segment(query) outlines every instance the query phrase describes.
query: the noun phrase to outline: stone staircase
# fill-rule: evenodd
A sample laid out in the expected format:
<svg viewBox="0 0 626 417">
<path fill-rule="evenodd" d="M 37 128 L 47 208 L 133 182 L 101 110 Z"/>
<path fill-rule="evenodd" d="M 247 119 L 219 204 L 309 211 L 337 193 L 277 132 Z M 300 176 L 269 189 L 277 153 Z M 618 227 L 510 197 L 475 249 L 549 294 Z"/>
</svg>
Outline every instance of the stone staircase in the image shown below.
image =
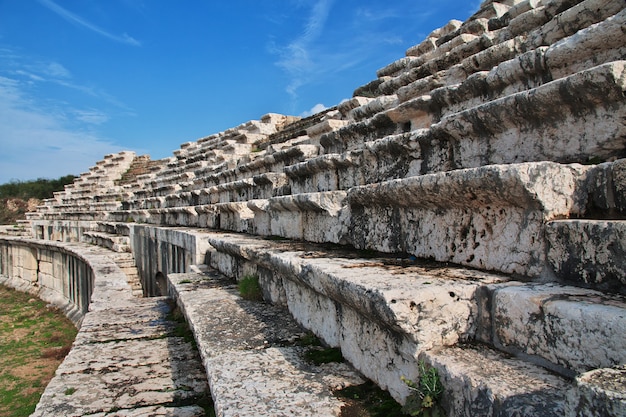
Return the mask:
<svg viewBox="0 0 626 417">
<path fill-rule="evenodd" d="M 138 270 L 137 270 L 135 258 L 131 250 L 129 237 L 130 231 L 126 224 L 119 224 L 101 222 L 97 224 L 97 231 L 87 231 L 82 234 L 82 242 L 106 248 L 112 251 L 111 258 L 126 276 L 133 295 L 140 297 L 144 295 Z"/>
<path fill-rule="evenodd" d="M 170 289 L 195 331 L 219 415 L 274 415 L 283 415 L 275 410 L 260 412 L 260 403 L 279 401 L 259 389 L 248 406 L 238 391 L 255 374 L 270 381 L 277 376 L 251 365 L 233 366 L 235 351 L 268 364 L 267 369 L 280 369 L 292 354 L 273 345 L 258 353 L 253 346 L 220 345 L 227 332 L 214 323 L 241 312 L 212 310 L 212 305 L 233 304 L 233 294 L 213 283 L 216 272 L 230 278 L 259 277 L 266 301 L 289 311 L 297 322 L 340 352 L 353 367 L 404 404 L 411 392 L 402 377 L 417 381 L 420 360 L 436 368 L 446 389 L 441 403 L 450 416 L 572 415 L 625 415 L 626 405 L 626 158 L 626 5 L 623 0 L 487 0 L 467 22 L 452 21 L 406 52 L 406 56 L 378 71 L 374 80 L 356 89 L 352 99 L 304 120 L 273 114 L 184 145 L 169 158 L 153 165 L 149 173 L 124 176 L 135 156 L 110 156 L 30 216 L 34 229 L 51 227 L 68 240 L 77 234 L 64 229 L 82 227 L 81 238 L 117 250 L 127 245 L 135 227 L 202 229 L 211 246 L 205 257 L 210 273 L 169 274 Z M 288 386 L 257 381 L 255 386 Z M 238 386 L 237 394 L 228 391 L 228 383 Z M 283 362 L 268 362 L 273 354 Z"/>
</svg>

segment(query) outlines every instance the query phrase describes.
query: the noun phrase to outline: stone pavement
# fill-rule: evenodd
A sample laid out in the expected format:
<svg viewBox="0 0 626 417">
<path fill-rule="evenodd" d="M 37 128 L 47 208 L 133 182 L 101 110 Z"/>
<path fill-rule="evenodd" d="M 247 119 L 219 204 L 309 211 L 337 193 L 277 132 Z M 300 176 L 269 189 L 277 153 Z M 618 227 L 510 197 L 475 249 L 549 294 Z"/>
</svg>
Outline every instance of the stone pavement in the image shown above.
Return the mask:
<svg viewBox="0 0 626 417">
<path fill-rule="evenodd" d="M 206 375 L 195 346 L 185 332 L 185 325 L 182 319 L 177 320 L 171 300 L 165 297 L 145 298 L 133 297 L 124 275 L 114 263 L 106 262 L 116 255 L 110 252 L 106 257 L 98 256 L 104 263 L 91 263 L 95 270 L 95 287 L 89 312 L 85 316 L 71 351 L 57 370 L 56 375 L 47 387 L 32 417 L 47 416 L 126 416 L 169 416 L 198 417 L 206 415 L 203 406 L 210 404 Z M 105 249 L 91 247 L 90 251 L 105 253 Z"/>
</svg>

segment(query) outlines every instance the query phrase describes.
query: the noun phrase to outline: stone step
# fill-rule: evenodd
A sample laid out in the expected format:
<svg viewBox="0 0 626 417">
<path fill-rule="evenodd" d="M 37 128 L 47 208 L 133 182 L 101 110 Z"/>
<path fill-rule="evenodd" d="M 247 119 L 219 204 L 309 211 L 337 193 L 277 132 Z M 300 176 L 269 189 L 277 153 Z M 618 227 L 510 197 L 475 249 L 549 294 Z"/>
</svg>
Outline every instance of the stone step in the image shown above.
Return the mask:
<svg viewBox="0 0 626 417">
<path fill-rule="evenodd" d="M 96 231 L 121 236 L 130 236 L 130 229 L 129 225 L 125 223 L 107 222 L 98 222 L 96 226 Z"/>
<path fill-rule="evenodd" d="M 605 203 L 615 195 L 621 195 L 626 179 L 622 174 L 624 161 L 592 166 L 566 165 L 547 162 L 486 166 L 390 180 L 341 190 L 302 193 L 243 201 L 152 209 L 141 220 L 149 223 L 212 228 L 311 241 L 349 244 L 361 249 L 371 249 L 391 253 L 409 253 L 415 256 L 479 268 L 534 277 L 566 270 L 561 259 L 569 253 L 567 249 L 557 249 L 557 242 L 553 240 L 551 259 L 546 258 L 549 240 L 544 239 L 547 222 L 563 218 L 595 216 L 616 211 Z M 618 255 L 623 245 L 618 233 L 614 245 Z M 136 211 L 128 211 L 125 216 L 135 216 Z M 619 210 L 626 214 L 622 201 Z M 612 267 L 605 262 L 608 274 Z M 605 267 L 598 263 L 600 270 Z"/>
<path fill-rule="evenodd" d="M 453 154 L 452 164 L 457 167 L 466 167 L 498 163 L 513 163 L 521 161 L 546 160 L 561 162 L 585 162 L 590 159 L 609 159 L 626 146 L 624 128 L 621 120 L 626 112 L 626 105 L 623 99 L 624 79 L 626 61 L 615 61 L 540 86 L 530 90 L 510 95 L 446 117 L 431 127 L 434 136 L 442 139 L 442 147 Z M 434 167 L 445 165 L 447 161 L 432 161 Z M 532 124 L 532 120 L 550 120 L 550 123 Z M 603 125 L 603 130 L 592 129 L 596 124 Z M 448 148 L 444 138 L 450 141 Z"/>
<path fill-rule="evenodd" d="M 482 304 L 477 298 L 482 287 L 506 283 L 507 277 L 442 266 L 422 266 L 392 259 L 360 259 L 358 254 L 347 257 L 350 252 L 335 250 L 332 257 L 320 246 L 304 244 L 294 244 L 284 241 L 275 242 L 238 235 L 215 234 L 209 241 L 215 249 L 211 254 L 211 265 L 226 275 L 240 279 L 245 274 L 257 274 L 267 300 L 286 306 L 299 323 L 333 346 L 340 347 L 344 356 L 361 372 L 401 402 L 408 394 L 408 389 L 401 380 L 401 376 L 413 377 L 416 369 L 416 357 L 420 351 L 473 338 Z"/>
<path fill-rule="evenodd" d="M 286 174 L 281 173 L 269 172 L 269 173 L 257 175 L 244 179 L 218 185 L 203 189 L 197 189 L 167 196 L 163 203 L 144 207 L 145 208 L 158 208 L 179 207 L 221 203 L 230 202 L 241 202 L 256 199 L 270 198 L 274 196 L 281 195 L 288 191 Z"/>
<path fill-rule="evenodd" d="M 385 114 L 378 113 L 372 117 L 349 125 L 332 132 L 323 135 L 320 139 L 320 144 L 322 148 L 321 153 L 325 154 L 334 153 L 340 154 L 350 151 L 361 149 L 364 143 L 383 138 L 387 136 L 396 134 L 403 133 L 403 128 L 394 122 Z"/>
<path fill-rule="evenodd" d="M 102 232 L 89 231 L 85 231 L 82 235 L 82 239 L 84 242 L 107 248 L 112 250 L 116 252 L 130 252 L 130 244 L 128 236 L 120 236 Z"/>
<path fill-rule="evenodd" d="M 539 86 L 549 80 L 556 80 L 607 62 L 623 59 L 626 55 L 626 36 L 621 29 L 626 23 L 626 9 L 613 16 L 580 31 L 548 47 L 541 47 L 519 55 L 512 59 L 502 62 L 489 71 L 483 71 L 473 74 L 460 84 L 438 88 L 429 92 L 432 97 L 431 111 L 440 118 L 475 106 L 486 101 Z M 398 90 L 398 97 L 401 102 L 405 102 L 415 97 L 416 91 L 405 87 Z"/>
<path fill-rule="evenodd" d="M 272 153 L 256 159 L 248 163 L 235 168 L 201 177 L 196 178 L 193 187 L 185 189 L 188 191 L 198 190 L 246 179 L 259 175 L 270 173 L 281 173 L 284 167 L 297 163 L 318 155 L 319 151 L 319 147 L 315 145 L 296 145 L 286 149 Z"/>
<path fill-rule="evenodd" d="M 585 187 L 584 180 L 593 171 L 592 167 L 546 163 L 527 163 L 525 164 L 497 165 L 412 177 L 352 188 L 348 191 L 347 202 L 350 208 L 348 241 L 355 247 L 389 252 L 410 253 L 416 256 L 480 268 L 532 276 L 541 275 L 545 267 L 543 232 L 545 221 L 564 216 L 574 216 L 583 214 L 589 188 Z"/>
<path fill-rule="evenodd" d="M 574 285 L 589 287 L 608 292 L 626 294 L 626 220 L 597 220 L 584 219 L 580 220 L 561 220 L 549 222 L 546 228 L 546 236 L 548 244 L 548 260 L 558 278 Z"/>
<path fill-rule="evenodd" d="M 79 320 L 80 328 L 70 352 L 58 368 L 53 378 L 47 386 L 32 416 L 120 416 L 171 415 L 195 417 L 205 416 L 205 406 L 209 406 L 207 381 L 200 357 L 190 341 L 180 336 L 181 323 L 172 312 L 173 303 L 167 298 L 136 298 L 132 296 L 126 277 L 110 259 L 117 254 L 104 248 L 77 243 L 60 245 L 84 259 L 92 269 L 94 283 L 88 310 Z"/>
<path fill-rule="evenodd" d="M 520 54 L 513 58 L 500 63 L 489 71 L 478 71 L 459 84 L 439 86 L 420 83 L 400 88 L 397 93 L 399 100 L 402 104 L 395 109 L 391 109 L 388 113 L 394 116 L 394 121 L 399 123 L 414 119 L 418 120 L 419 112 L 426 112 L 433 115 L 430 119 L 437 120 L 449 114 L 456 113 L 497 98 L 537 87 L 547 81 L 562 78 L 607 62 L 623 59 L 626 55 L 625 36 L 621 30 L 626 21 L 626 9 L 616 15 L 580 31 L 548 47 L 543 47 Z M 427 101 L 419 97 L 426 93 L 433 98 Z M 426 122 L 412 122 L 418 128 Z"/>
<path fill-rule="evenodd" d="M 166 318 L 170 308 L 164 298 L 154 299 L 138 299 L 132 304 L 110 311 L 105 310 L 86 315 L 71 351 L 57 370 L 55 377 L 47 387 L 33 416 L 66 415 L 149 415 L 144 413 L 155 415 L 166 410 L 177 415 L 204 416 L 204 410 L 195 404 L 207 394 L 208 388 L 201 362 L 188 341 L 174 335 L 176 324 Z"/>
<path fill-rule="evenodd" d="M 517 16 L 506 28 L 483 34 L 479 37 L 463 33 L 445 44 L 450 46 L 444 50 L 436 49 L 411 62 L 406 71 L 388 80 L 384 80 L 378 87 L 379 94 L 394 94 L 401 88 L 422 79 L 435 76 L 446 79 L 445 84 L 451 84 L 461 82 L 476 71 L 486 70 L 523 52 L 554 43 L 613 15 L 623 9 L 624 5 L 618 0 L 585 0 L 554 15 L 544 7 L 539 10 L 531 9 Z M 611 47 L 606 44 L 602 49 Z M 455 46 L 456 50 L 449 50 Z"/>
<path fill-rule="evenodd" d="M 508 416 L 521 415 L 531 417 L 555 417 L 576 415 L 574 409 L 567 403 L 568 394 L 575 391 L 572 383 L 537 366 L 523 362 L 482 345 L 462 345 L 457 347 L 451 347 L 425 352 L 420 356 L 427 364 L 437 369 L 445 391 L 442 401 L 445 408 L 451 416 Z"/>
<path fill-rule="evenodd" d="M 438 110 L 431 96 L 422 96 L 399 105 L 360 122 L 353 123 L 336 131 L 323 135 L 320 140 L 324 153 L 344 153 L 362 148 L 365 142 L 400 133 L 404 130 L 430 128 L 424 143 L 433 149 L 429 153 L 437 158 L 424 164 L 428 170 L 435 171 L 452 164 L 458 168 L 496 163 L 510 163 L 537 160 L 553 160 L 561 162 L 583 162 L 590 158 L 606 159 L 624 146 L 621 118 L 625 108 L 622 96 L 624 61 L 615 61 L 588 69 L 560 79 L 486 102 L 466 102 L 477 106 L 453 113 L 448 113 L 432 126 Z M 593 126 L 595 122 L 606 126 L 601 132 L 585 133 L 585 126 Z M 554 122 L 549 125 L 545 124 L 533 125 L 530 121 L 548 118 Z M 564 153 L 563 142 L 570 144 Z M 440 94 L 438 100 L 447 101 Z M 454 160 L 448 160 L 450 154 Z"/>
<path fill-rule="evenodd" d="M 493 339 L 492 343 L 501 350 L 526 357 L 532 357 L 536 362 L 556 371 L 571 377 L 598 368 L 606 368 L 626 363 L 626 301 L 623 296 L 611 295 L 580 288 L 551 284 L 536 284 L 496 289 L 492 299 L 493 310 L 492 315 Z"/>
<path fill-rule="evenodd" d="M 561 79 L 487 102 L 468 102 L 464 105 L 478 104 L 474 107 L 446 115 L 428 130 L 422 132 L 418 141 L 425 151 L 421 156 L 423 173 L 449 169 L 450 165 L 458 168 L 497 163 L 508 163 L 548 159 L 564 162 L 585 162 L 589 159 L 607 158 L 623 147 L 623 126 L 620 121 L 624 110 L 622 97 L 624 61 L 617 61 L 588 69 Z M 435 105 L 434 101 L 456 100 L 443 97 L 444 93 L 452 93 L 453 89 L 447 87 L 433 92 L 434 96 L 420 97 L 378 114 L 373 118 L 345 127 L 334 133 L 322 137 L 321 142 L 325 153 L 344 153 L 362 148 L 364 142 L 374 137 L 394 134 L 402 124 L 410 123 L 413 130 L 429 126 L 436 118 L 442 103 Z M 471 79 L 465 87 L 455 89 L 461 95 L 467 94 L 461 90 L 480 91 L 486 90 L 475 86 L 491 76 L 487 73 L 484 77 Z M 590 126 L 600 122 L 607 127 L 603 131 L 586 134 L 581 122 Z M 543 124 L 534 126 L 529 122 L 540 118 L 554 120 L 554 126 Z M 518 67 L 520 60 L 527 60 L 533 57 L 520 57 L 510 62 L 513 67 Z M 615 30 L 621 27 L 616 21 L 602 23 Z M 626 10 L 614 19 L 626 19 Z M 563 152 L 562 142 L 568 142 L 567 152 Z M 555 108 L 559 109 L 558 116 L 549 111 Z M 522 135 L 519 125 L 525 127 Z M 580 38 L 587 39 L 587 35 L 581 34 Z M 508 86 L 510 81 L 501 85 Z"/>
<path fill-rule="evenodd" d="M 451 348 L 459 343 L 479 341 L 499 350 L 500 358 L 507 352 L 517 355 L 516 366 L 535 369 L 542 375 L 551 375 L 537 364 L 559 373 L 567 378 L 590 369 L 620 365 L 624 360 L 624 329 L 626 325 L 626 304 L 623 297 L 608 296 L 598 292 L 555 284 L 527 283 L 511 280 L 509 276 L 491 274 L 447 264 L 425 263 L 405 258 L 399 259 L 334 247 L 332 251 L 320 245 L 258 239 L 247 236 L 216 233 L 208 240 L 215 249 L 211 254 L 210 265 L 228 276 L 239 279 L 246 275 L 257 275 L 263 288 L 265 299 L 287 307 L 296 320 L 331 345 L 340 347 L 345 358 L 367 377 L 389 391 L 400 402 L 410 394 L 400 377 L 416 378 L 417 358 L 425 352 Z M 525 388 L 529 397 L 535 389 L 516 385 L 515 390 Z M 558 377 L 560 386 L 567 385 L 566 380 Z M 498 388 L 506 392 L 509 387 Z"/>
<path fill-rule="evenodd" d="M 325 365 L 317 365 L 307 362 L 304 358 L 305 348 L 298 343 L 306 337 L 306 333 L 283 309 L 257 301 L 244 300 L 239 295 L 233 282 L 215 271 L 210 270 L 203 274 L 169 274 L 169 289 L 190 324 L 206 369 L 217 415 L 225 417 L 234 416 L 289 416 L 298 415 L 339 416 L 344 403 L 333 394 L 334 390 L 364 383 L 360 375 L 345 363 L 333 363 Z"/>
<path fill-rule="evenodd" d="M 577 376 L 575 384 L 530 363 L 524 362 L 480 344 L 465 344 L 459 346 L 424 352 L 420 357 L 427 364 L 436 368 L 439 376 L 446 389 L 442 401 L 448 415 L 479 416 L 521 415 L 528 416 L 622 416 L 626 405 L 625 365 L 594 370 Z"/>
</svg>

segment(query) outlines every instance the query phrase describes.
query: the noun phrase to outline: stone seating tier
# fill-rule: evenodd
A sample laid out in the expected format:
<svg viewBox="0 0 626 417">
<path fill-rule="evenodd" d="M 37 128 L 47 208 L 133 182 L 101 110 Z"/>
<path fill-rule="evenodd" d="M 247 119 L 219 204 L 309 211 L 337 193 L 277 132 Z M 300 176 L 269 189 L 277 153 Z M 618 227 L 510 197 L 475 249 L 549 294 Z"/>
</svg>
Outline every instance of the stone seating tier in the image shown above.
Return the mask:
<svg viewBox="0 0 626 417">
<path fill-rule="evenodd" d="M 453 43 L 460 49 L 450 51 L 445 48 L 438 48 L 413 60 L 408 61 L 411 65 L 394 77 L 384 76 L 354 91 L 356 96 L 368 90 L 376 95 L 385 94 L 393 94 L 400 88 L 424 78 L 436 76 L 446 79 L 445 84 L 453 84 L 461 82 L 473 73 L 480 70 L 489 70 L 500 62 L 511 59 L 517 54 L 553 44 L 560 39 L 573 35 L 579 30 L 600 22 L 621 10 L 622 6 L 619 0 L 585 0 L 574 7 L 552 17 L 545 17 L 545 22 L 529 21 L 514 35 L 507 30 L 503 36 L 488 36 L 484 34 L 472 40 L 476 46 L 469 47 L 462 37 Z M 542 23 L 542 26 L 527 33 L 528 29 L 535 27 L 537 23 Z M 446 70 L 446 76 L 439 73 Z M 452 40 L 447 43 L 453 47 Z"/>
<path fill-rule="evenodd" d="M 626 389 L 623 384 L 626 277 L 626 107 L 626 4 L 621 0 L 487 0 L 467 22 L 452 21 L 406 52 L 406 56 L 377 71 L 375 80 L 357 89 L 353 98 L 303 120 L 274 114 L 180 146 L 171 158 L 160 161 L 151 171 L 129 176 L 132 157 L 115 166 L 111 155 L 38 209 L 33 227 L 78 222 L 84 229 L 85 240 L 120 249 L 133 238 L 135 228 L 156 231 L 170 226 L 181 232 L 208 228 L 209 252 L 196 255 L 230 278 L 258 275 L 266 301 L 287 308 L 297 321 L 331 346 L 339 347 L 347 361 L 403 403 L 410 392 L 400 376 L 416 380 L 419 359 L 436 367 L 446 387 L 444 406 L 450 415 L 513 415 L 523 408 L 525 415 L 619 415 L 626 406 Z M 204 273 L 168 277 L 179 304 L 193 305 L 196 312 L 187 311 L 188 321 L 202 323 L 199 310 L 206 314 L 205 295 L 232 304 L 231 295 Z M 227 385 L 239 386 L 254 365 L 243 365 L 225 376 L 218 339 L 204 338 L 205 364 L 213 391 L 227 416 Z M 244 356 L 269 362 L 269 349 L 263 357 L 247 352 Z M 134 158 L 139 169 L 147 164 Z"/>
<path fill-rule="evenodd" d="M 263 284 L 265 299 L 287 307 L 293 316 L 332 346 L 340 346 L 343 356 L 360 371 L 402 400 L 410 393 L 400 377 L 414 378 L 417 358 L 436 364 L 454 391 L 452 408 L 457 416 L 481 406 L 497 409 L 518 396 L 541 395 L 539 415 L 565 415 L 572 406 L 568 401 L 576 400 L 576 388 L 567 378 L 598 368 L 618 366 L 624 362 L 623 339 L 625 303 L 623 297 L 606 295 L 600 292 L 562 285 L 518 282 L 506 276 L 459 268 L 448 264 L 422 263 L 414 260 L 372 255 L 362 259 L 363 254 L 304 243 L 277 242 L 245 236 L 215 233 L 209 240 L 214 249 L 211 253 L 211 265 L 228 276 L 240 278 L 255 273 Z M 609 338 L 597 343 L 589 343 L 592 337 Z M 533 404 L 524 403 L 532 416 Z M 483 366 L 492 361 L 481 373 L 476 366 Z M 476 395 L 480 392 L 494 392 L 490 396 Z M 472 375 L 472 379 L 458 379 L 461 375 Z M 491 398 L 492 404 L 484 404 L 485 397 Z M 547 372 L 540 367 L 548 367 L 553 372 Z M 497 349 L 480 347 L 480 343 Z M 516 359 L 501 352 L 520 357 Z M 587 354 L 578 354 L 588 348 Z"/>
</svg>

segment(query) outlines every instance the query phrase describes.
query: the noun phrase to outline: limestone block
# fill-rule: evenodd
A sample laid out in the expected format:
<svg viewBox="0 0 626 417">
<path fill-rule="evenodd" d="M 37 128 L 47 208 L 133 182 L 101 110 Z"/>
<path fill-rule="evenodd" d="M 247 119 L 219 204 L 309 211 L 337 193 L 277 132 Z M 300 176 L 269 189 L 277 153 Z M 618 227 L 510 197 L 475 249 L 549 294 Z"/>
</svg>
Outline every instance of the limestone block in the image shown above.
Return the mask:
<svg viewBox="0 0 626 417">
<path fill-rule="evenodd" d="M 584 28 L 601 21 L 611 16 L 624 8 L 623 2 L 619 0 L 585 0 L 566 10 L 558 14 L 543 26 L 529 35 L 529 44 L 535 46 L 550 45 L 563 38 L 571 35 Z"/>
<path fill-rule="evenodd" d="M 341 318 L 337 315 L 342 313 L 335 301 L 313 290 L 307 286 L 295 282 L 286 278 L 283 282 L 286 299 L 286 304 L 290 312 L 296 321 L 305 328 L 312 331 L 330 346 L 337 347 L 342 345 Z"/>
<path fill-rule="evenodd" d="M 507 12 L 508 16 L 512 19 L 523 13 L 524 13 L 537 7 L 541 2 L 541 0 L 526 0 L 518 3 L 512 6 Z"/>
<path fill-rule="evenodd" d="M 226 230 L 241 232 L 247 232 L 250 226 L 250 222 L 254 217 L 254 212 L 248 207 L 247 202 L 232 202 L 230 203 L 219 203 L 214 205 L 220 214 L 219 219 L 219 228 Z"/>
<path fill-rule="evenodd" d="M 470 19 L 463 23 L 461 27 L 458 29 L 460 33 L 467 33 L 477 35 L 481 35 L 488 32 L 488 25 L 489 19 L 483 18 L 477 18 L 475 19 Z"/>
<path fill-rule="evenodd" d="M 496 345 L 514 353 L 520 353 L 540 358 L 570 374 L 586 372 L 591 369 L 614 366 L 626 362 L 626 305 L 622 300 L 605 296 L 601 293 L 578 288 L 553 285 L 536 286 L 530 285 L 504 288 L 496 290 L 493 301 L 494 311 L 494 330 L 496 338 Z"/>
<path fill-rule="evenodd" d="M 311 139 L 313 141 L 318 140 L 324 134 L 338 129 L 348 124 L 348 121 L 344 120 L 329 119 L 321 122 L 306 129 L 307 134 Z"/>
<path fill-rule="evenodd" d="M 340 189 L 345 189 L 346 185 L 342 182 L 340 172 L 352 167 L 357 168 L 359 163 L 356 155 L 349 154 L 324 154 L 306 161 L 286 167 L 284 171 L 289 178 L 291 186 L 291 193 L 295 194 L 326 191 L 334 191 Z"/>
<path fill-rule="evenodd" d="M 621 120 L 626 109 L 623 99 L 625 61 L 619 61 L 599 66 L 546 84 L 533 89 L 515 94 L 445 117 L 432 127 L 434 134 L 449 135 L 454 141 L 455 166 L 465 167 L 496 163 L 512 163 L 522 160 L 552 160 L 562 162 L 584 161 L 591 157 L 610 158 L 625 147 L 625 128 Z"/>
<path fill-rule="evenodd" d="M 195 207 L 196 212 L 197 216 L 198 227 L 219 228 L 219 218 L 218 214 L 219 212 L 214 205 L 200 205 Z"/>
<path fill-rule="evenodd" d="M 373 100 L 372 98 L 366 97 L 362 97 L 358 96 L 356 97 L 352 97 L 351 99 L 343 101 L 339 104 L 337 106 L 338 109 L 345 118 L 350 111 L 356 108 L 364 105 Z"/>
<path fill-rule="evenodd" d="M 339 184 L 343 190 L 356 186 L 381 182 L 393 179 L 420 175 L 423 157 L 420 143 L 428 141 L 425 130 L 415 130 L 410 132 L 396 135 L 391 135 L 366 143 L 360 153 L 359 162 L 355 169 L 346 172 L 344 176 L 340 176 Z"/>
<path fill-rule="evenodd" d="M 469 265 L 484 269 L 535 276 L 540 274 L 545 266 L 545 244 L 542 237 L 544 221 L 552 218 L 581 212 L 585 199 L 585 192 L 576 189 L 576 182 L 585 171 L 583 166 L 563 166 L 551 163 L 532 163 L 506 166 L 492 166 L 413 177 L 353 188 L 349 191 L 351 243 L 358 248 L 368 248 L 389 252 L 407 252 L 417 256 Z"/>
<path fill-rule="evenodd" d="M 420 57 L 425 54 L 430 52 L 437 47 L 436 43 L 437 37 L 429 36 L 423 41 L 419 44 L 414 46 L 407 49 L 406 54 L 408 56 L 416 57 Z"/>
<path fill-rule="evenodd" d="M 555 417 L 574 415 L 566 400 L 568 392 L 573 388 L 567 381 L 540 367 L 512 358 L 485 346 L 477 345 L 468 345 L 424 352 L 421 357 L 430 365 L 436 368 L 446 390 L 443 399 L 443 404 L 450 417 L 473 416 L 507 416 L 518 415 L 540 417 Z"/>
<path fill-rule="evenodd" d="M 474 18 L 484 18 L 489 19 L 502 17 L 510 8 L 506 1 L 498 2 L 494 1 L 486 5 L 483 5 L 479 11 L 472 16 Z"/>
<path fill-rule="evenodd" d="M 547 8 L 544 6 L 540 6 L 528 10 L 512 18 L 506 28 L 506 36 L 511 38 L 522 35 L 545 24 L 550 21 L 551 17 L 548 12 Z"/>
<path fill-rule="evenodd" d="M 578 71 L 590 68 L 603 63 L 623 59 L 626 55 L 626 33 L 624 29 L 626 22 L 626 10 L 622 10 L 615 15 L 579 31 L 572 35 L 551 45 L 545 52 L 545 60 L 553 79 L 557 79 Z"/>
<path fill-rule="evenodd" d="M 439 38 L 444 36 L 455 31 L 461 27 L 463 23 L 461 20 L 452 19 L 445 25 L 432 31 L 428 37 Z"/>
<path fill-rule="evenodd" d="M 252 228 L 251 232 L 256 235 L 267 236 L 271 235 L 271 220 L 269 212 L 269 200 L 265 199 L 256 199 L 247 201 L 247 205 L 249 209 L 253 211 L 253 215 L 254 219 L 251 226 Z"/>
<path fill-rule="evenodd" d="M 361 106 L 357 107 L 350 111 L 348 115 L 349 119 L 356 121 L 363 120 L 373 116 L 376 114 L 391 108 L 397 105 L 397 97 L 394 93 L 390 95 L 384 95 L 372 100 Z"/>
<path fill-rule="evenodd" d="M 411 56 L 407 54 L 407 56 L 400 59 L 378 70 L 376 73 L 379 78 L 387 76 L 393 76 L 407 69 L 411 62 L 416 60 L 416 58 Z"/>
<path fill-rule="evenodd" d="M 345 127 L 322 136 L 320 140 L 320 144 L 323 149 L 323 153 L 343 153 L 347 151 L 360 149 L 364 142 L 375 140 L 389 135 L 399 133 L 399 126 L 392 121 L 388 116 L 379 113 L 373 117 L 359 122 L 353 123 Z"/>
<path fill-rule="evenodd" d="M 602 416 L 613 417 L 622 417 L 626 416 L 626 366 L 622 365 L 612 368 L 598 369 L 582 374 L 576 378 L 579 396 L 574 398 L 574 405 L 577 412 L 577 416 L 584 417 Z"/>
<path fill-rule="evenodd" d="M 562 220 L 548 223 L 546 230 L 546 235 L 548 243 L 548 260 L 556 276 L 565 281 L 578 285 L 588 286 L 606 291 L 626 293 L 626 220 Z"/>
<path fill-rule="evenodd" d="M 396 93 L 400 104 L 411 99 L 417 97 L 427 94 L 436 89 L 445 85 L 445 81 L 443 71 L 442 72 L 414 81 L 397 89 Z"/>
<path fill-rule="evenodd" d="M 432 103 L 431 96 L 427 95 L 425 95 L 409 100 L 385 112 L 386 115 L 395 123 L 401 124 L 410 123 L 410 130 L 416 130 L 430 127 L 433 121 L 433 117 L 431 103 Z"/>
<path fill-rule="evenodd" d="M 346 215 L 344 201 L 347 194 L 345 191 L 328 191 L 330 192 L 309 193 L 278 197 L 270 199 L 270 210 L 272 234 L 290 238 L 303 239 L 314 242 L 333 242 L 337 243 L 343 240 L 346 233 Z"/>
<path fill-rule="evenodd" d="M 493 45 L 484 49 L 465 59 L 458 64 L 447 69 L 446 73 L 447 85 L 454 83 L 459 83 L 465 81 L 465 79 L 478 71 L 488 71 L 497 66 L 504 61 L 514 58 L 523 51 L 523 46 L 520 38 L 513 38 Z"/>
<path fill-rule="evenodd" d="M 403 335 L 398 334 L 374 321 L 369 320 L 348 307 L 343 307 L 340 311 L 340 333 L 342 353 L 346 359 L 364 374 L 368 378 L 376 382 L 381 388 L 386 389 L 398 401 L 402 403 L 408 395 L 408 389 L 401 379 L 402 376 L 412 375 L 417 366 L 417 362 L 412 355 L 406 352 L 415 352 L 415 345 L 411 340 Z"/>
</svg>

